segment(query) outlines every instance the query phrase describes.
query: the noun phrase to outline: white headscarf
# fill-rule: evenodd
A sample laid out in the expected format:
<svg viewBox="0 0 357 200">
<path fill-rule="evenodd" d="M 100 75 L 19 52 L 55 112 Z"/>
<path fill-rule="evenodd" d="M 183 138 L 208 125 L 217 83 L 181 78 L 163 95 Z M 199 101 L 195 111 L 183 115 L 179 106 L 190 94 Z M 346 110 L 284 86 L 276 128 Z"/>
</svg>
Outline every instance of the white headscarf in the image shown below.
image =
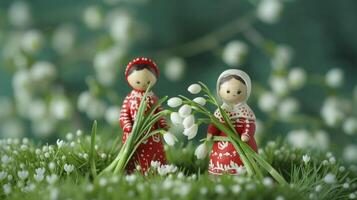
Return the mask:
<svg viewBox="0 0 357 200">
<path fill-rule="evenodd" d="M 250 119 L 255 119 L 254 113 L 252 112 L 250 108 L 246 103 L 251 93 L 251 80 L 248 74 L 241 70 L 235 69 L 230 69 L 225 71 L 219 76 L 219 77 L 217 81 L 217 94 L 220 100 L 222 100 L 223 102 L 222 108 L 226 110 L 231 112 L 238 113 L 238 117 L 244 117 Z M 237 104 L 232 106 L 227 103 L 222 99 L 221 98 L 219 94 L 220 85 L 219 85 L 221 80 L 231 75 L 235 75 L 238 76 L 244 80 L 247 90 L 247 94 L 245 99 L 241 102 Z M 247 110 L 247 113 L 245 114 L 239 110 L 243 109 Z"/>
</svg>

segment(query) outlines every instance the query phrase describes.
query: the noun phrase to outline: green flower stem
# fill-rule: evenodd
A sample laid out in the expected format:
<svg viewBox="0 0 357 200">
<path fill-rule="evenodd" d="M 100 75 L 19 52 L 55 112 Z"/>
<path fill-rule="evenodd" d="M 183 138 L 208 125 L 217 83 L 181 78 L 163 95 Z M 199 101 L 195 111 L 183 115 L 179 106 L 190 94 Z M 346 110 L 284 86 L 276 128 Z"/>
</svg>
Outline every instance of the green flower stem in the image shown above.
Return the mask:
<svg viewBox="0 0 357 200">
<path fill-rule="evenodd" d="M 91 141 L 91 145 L 89 159 L 91 172 L 93 177 L 95 178 L 97 174 L 96 166 L 95 161 L 95 144 L 97 129 L 97 121 L 94 121 L 93 126 L 92 124 Z"/>
</svg>

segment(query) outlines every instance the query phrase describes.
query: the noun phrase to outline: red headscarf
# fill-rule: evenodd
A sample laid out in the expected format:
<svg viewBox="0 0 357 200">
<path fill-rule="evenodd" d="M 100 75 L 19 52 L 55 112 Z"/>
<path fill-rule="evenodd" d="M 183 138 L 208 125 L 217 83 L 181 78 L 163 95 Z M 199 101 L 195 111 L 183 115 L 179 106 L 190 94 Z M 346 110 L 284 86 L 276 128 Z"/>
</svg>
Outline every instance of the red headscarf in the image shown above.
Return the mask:
<svg viewBox="0 0 357 200">
<path fill-rule="evenodd" d="M 144 64 L 150 66 L 151 70 L 152 68 L 154 72 L 155 72 L 157 77 L 159 77 L 159 70 L 156 64 L 151 59 L 143 57 L 139 57 L 141 58 L 136 58 L 130 62 L 129 63 L 126 68 L 125 75 L 126 79 L 128 78 L 129 74 L 128 74 L 131 68 L 134 66 L 140 64 L 138 65 Z"/>
</svg>

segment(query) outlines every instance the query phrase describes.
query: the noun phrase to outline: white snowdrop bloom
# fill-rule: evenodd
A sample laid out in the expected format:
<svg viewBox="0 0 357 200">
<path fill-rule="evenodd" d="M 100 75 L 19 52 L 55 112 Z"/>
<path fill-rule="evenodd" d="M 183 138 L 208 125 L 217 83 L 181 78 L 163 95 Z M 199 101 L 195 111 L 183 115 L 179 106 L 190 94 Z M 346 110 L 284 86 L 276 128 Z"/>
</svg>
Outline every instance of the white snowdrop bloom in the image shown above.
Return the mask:
<svg viewBox="0 0 357 200">
<path fill-rule="evenodd" d="M 123 12 L 120 14 L 115 14 L 115 16 L 111 16 L 111 19 L 109 19 L 109 31 L 111 36 L 114 40 L 118 42 L 122 42 L 126 43 L 132 40 L 135 27 L 135 23 L 131 16 L 127 13 Z"/>
<path fill-rule="evenodd" d="M 12 190 L 11 185 L 8 183 L 7 183 L 3 185 L 3 189 L 5 194 L 10 194 Z"/>
<path fill-rule="evenodd" d="M 75 44 L 76 36 L 75 27 L 72 25 L 68 24 L 64 24 L 62 25 L 61 25 L 57 28 L 56 29 L 52 37 L 52 46 L 58 53 L 63 54 L 69 53 L 73 48 Z"/>
<path fill-rule="evenodd" d="M 323 119 L 327 125 L 333 127 L 340 123 L 344 117 L 345 114 L 342 111 L 341 106 L 342 106 L 340 101 L 336 98 L 332 97 L 328 97 L 327 100 L 326 98 L 321 109 L 321 114 Z"/>
<path fill-rule="evenodd" d="M 310 160 L 310 156 L 306 154 L 304 155 L 303 155 L 302 159 L 305 164 L 309 163 Z"/>
<path fill-rule="evenodd" d="M 248 47 L 244 42 L 237 40 L 235 40 L 230 42 L 224 47 L 222 58 L 225 63 L 231 66 L 237 66 L 241 64 L 248 52 Z"/>
<path fill-rule="evenodd" d="M 191 106 L 184 104 L 186 105 L 181 106 L 178 112 L 180 116 L 180 117 L 184 118 L 190 115 L 192 111 L 192 110 Z"/>
<path fill-rule="evenodd" d="M 193 84 L 188 87 L 188 91 L 192 94 L 196 94 L 200 93 L 202 88 L 201 87 L 199 84 Z"/>
<path fill-rule="evenodd" d="M 164 72 L 166 77 L 171 81 L 179 81 L 183 76 L 185 72 L 186 66 L 186 65 L 185 61 L 181 58 L 177 57 L 173 57 L 173 58 L 168 59 L 165 64 L 165 70 Z"/>
<path fill-rule="evenodd" d="M 357 145 L 351 144 L 349 145 L 348 145 L 344 148 L 343 153 L 343 158 L 347 161 L 353 163 L 353 162 L 357 162 Z"/>
<path fill-rule="evenodd" d="M 97 6 L 93 5 L 86 8 L 83 14 L 83 20 L 87 27 L 91 28 L 92 29 L 96 29 L 100 27 L 102 25 L 103 21 L 103 15 L 101 11 L 99 6 Z"/>
<path fill-rule="evenodd" d="M 192 100 L 202 106 L 205 106 L 206 104 L 206 99 L 202 97 L 197 97 L 194 99 Z"/>
<path fill-rule="evenodd" d="M 182 105 L 182 99 L 178 97 L 174 97 L 170 98 L 167 102 L 168 106 L 172 108 L 175 108 Z"/>
<path fill-rule="evenodd" d="M 30 31 L 26 31 L 23 36 L 21 42 L 21 46 L 24 51 L 31 54 L 34 53 L 35 53 L 41 49 L 43 45 L 44 40 L 43 36 L 41 32 L 37 30 L 28 30 Z"/>
<path fill-rule="evenodd" d="M 24 180 L 28 177 L 29 173 L 28 171 L 24 170 L 20 171 L 17 172 L 18 177 L 22 180 Z"/>
<path fill-rule="evenodd" d="M 271 61 L 272 67 L 276 70 L 280 70 L 285 69 L 289 65 L 291 60 L 293 56 L 293 51 L 290 46 L 284 45 L 278 45 L 275 50 L 274 53 L 274 55 Z"/>
<path fill-rule="evenodd" d="M 78 97 L 77 104 L 78 109 L 81 111 L 85 111 L 90 105 L 90 103 L 94 97 L 93 97 L 89 91 L 84 91 L 86 92 L 82 92 Z"/>
<path fill-rule="evenodd" d="M 284 77 L 276 76 L 272 76 L 269 81 L 270 86 L 275 94 L 279 96 L 283 96 L 287 94 L 289 91 L 289 89 L 287 81 Z"/>
<path fill-rule="evenodd" d="M 31 21 L 31 15 L 30 8 L 27 2 L 25 1 L 13 1 L 9 8 L 8 13 L 9 20 L 12 25 L 19 27 L 24 27 L 28 25 Z"/>
<path fill-rule="evenodd" d="M 164 135 L 163 133 L 163 137 L 165 141 L 169 146 L 173 146 L 175 143 L 175 137 L 172 133 L 168 132 L 167 131 Z"/>
<path fill-rule="evenodd" d="M 63 147 L 65 144 L 66 143 L 62 140 L 58 139 L 57 140 L 56 142 L 59 149 Z"/>
<path fill-rule="evenodd" d="M 194 138 L 197 134 L 198 130 L 198 126 L 199 125 L 195 124 L 193 126 L 187 129 L 184 129 L 184 130 L 183 134 L 187 136 L 189 140 Z"/>
<path fill-rule="evenodd" d="M 302 149 L 310 146 L 310 141 L 311 143 L 312 138 L 307 130 L 303 130 L 304 129 L 300 130 L 294 130 L 289 132 L 287 138 L 288 142 L 294 146 L 294 147 Z"/>
<path fill-rule="evenodd" d="M 291 69 L 288 75 L 288 81 L 290 88 L 295 89 L 299 89 L 303 87 L 305 85 L 307 77 L 305 70 L 302 68 L 295 68 Z"/>
<path fill-rule="evenodd" d="M 342 127 L 345 133 L 349 135 L 352 135 L 357 133 L 357 119 L 350 117 L 352 118 L 347 118 L 344 122 Z"/>
<path fill-rule="evenodd" d="M 64 166 L 64 170 L 68 173 L 66 174 L 70 174 L 74 169 L 74 165 L 69 164 L 65 164 Z"/>
<path fill-rule="evenodd" d="M 267 93 L 262 94 L 259 99 L 258 101 L 258 105 L 261 110 L 265 112 L 269 112 L 273 111 L 276 107 L 278 103 L 278 99 L 274 94 L 270 92 L 265 92 Z"/>
<path fill-rule="evenodd" d="M 325 78 L 326 83 L 329 87 L 336 88 L 340 87 L 343 83 L 344 78 L 344 74 L 342 70 L 339 68 L 334 68 L 330 70 L 329 70 L 326 75 Z"/>
<path fill-rule="evenodd" d="M 185 117 L 182 124 L 183 124 L 184 128 L 187 129 L 191 127 L 195 124 L 195 119 L 193 115 L 188 115 L 190 116 Z"/>
<path fill-rule="evenodd" d="M 120 111 L 121 111 L 120 107 L 116 106 L 111 106 L 108 108 L 107 109 L 105 113 L 105 118 L 108 123 L 112 125 L 116 125 L 118 123 L 120 115 Z"/>
<path fill-rule="evenodd" d="M 324 178 L 324 182 L 328 184 L 332 184 L 336 182 L 336 176 L 334 174 L 330 173 L 328 173 Z"/>
<path fill-rule="evenodd" d="M 269 187 L 273 186 L 274 182 L 273 181 L 270 177 L 265 177 L 263 180 L 263 185 L 267 186 L 265 187 Z"/>
<path fill-rule="evenodd" d="M 287 98 L 280 103 L 278 107 L 278 111 L 279 115 L 282 119 L 291 117 L 297 112 L 299 108 L 299 104 L 297 100 L 293 98 Z"/>
<path fill-rule="evenodd" d="M 51 185 L 55 183 L 58 179 L 57 175 L 56 174 L 53 174 L 46 176 L 46 181 Z"/>
<path fill-rule="evenodd" d="M 202 159 L 206 158 L 206 157 L 208 153 L 208 148 L 206 143 L 203 143 L 201 144 L 196 148 L 195 153 L 194 153 L 197 158 L 198 159 Z"/>
<path fill-rule="evenodd" d="M 7 175 L 8 175 L 6 171 L 0 171 L 0 181 L 1 181 L 7 177 Z"/>
<path fill-rule="evenodd" d="M 265 23 L 271 24 L 275 23 L 279 20 L 283 7 L 282 3 L 278 0 L 263 0 L 258 4 L 257 11 L 257 17 L 262 21 Z"/>
<path fill-rule="evenodd" d="M 180 116 L 179 113 L 175 112 L 173 112 L 170 114 L 170 118 L 171 122 L 175 125 L 179 125 L 182 124 L 183 120 Z"/>
<path fill-rule="evenodd" d="M 56 76 L 57 72 L 56 73 L 56 68 L 52 63 L 45 61 L 39 61 L 35 63 L 34 63 L 31 68 L 31 72 L 30 70 L 32 80 L 36 81 L 36 83 L 43 84 L 46 82 L 53 80 Z"/>
<path fill-rule="evenodd" d="M 158 161 L 151 161 L 150 166 L 155 169 L 158 169 L 156 168 L 160 167 L 161 163 Z"/>
<path fill-rule="evenodd" d="M 52 98 L 50 102 L 49 107 L 50 112 L 55 119 L 62 120 L 69 119 L 72 115 L 73 111 L 71 103 L 67 97 L 63 96 L 57 96 L 53 97 Z"/>
<path fill-rule="evenodd" d="M 12 161 L 11 157 L 7 156 L 8 155 L 3 155 L 1 159 L 2 163 L 2 164 L 6 165 L 10 163 L 11 159 Z"/>
</svg>

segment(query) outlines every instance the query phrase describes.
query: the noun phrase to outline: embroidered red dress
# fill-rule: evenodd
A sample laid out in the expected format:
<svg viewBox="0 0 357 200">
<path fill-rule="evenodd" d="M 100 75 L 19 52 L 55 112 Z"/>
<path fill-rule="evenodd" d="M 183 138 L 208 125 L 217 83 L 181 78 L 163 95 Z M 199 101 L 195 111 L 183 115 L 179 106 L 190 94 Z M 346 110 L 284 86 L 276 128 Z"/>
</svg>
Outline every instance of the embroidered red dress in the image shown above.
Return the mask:
<svg viewBox="0 0 357 200">
<path fill-rule="evenodd" d="M 140 165 L 143 173 L 150 167 L 151 161 L 158 161 L 162 164 L 166 164 L 166 158 L 161 134 L 158 134 L 151 137 L 147 140 L 142 143 L 139 147 L 128 164 L 126 168 L 127 172 L 132 172 L 136 169 L 136 165 Z M 133 90 L 132 92 L 127 95 L 123 103 L 121 112 L 120 117 L 120 125 L 123 130 L 123 135 L 122 140 L 123 144 L 125 143 L 132 130 L 135 118 L 139 108 L 141 102 L 145 92 Z M 158 101 L 158 99 L 153 92 L 150 92 L 147 97 L 148 103 L 147 107 L 146 112 Z M 162 118 L 153 126 L 152 131 L 161 128 L 166 129 L 167 127 L 166 119 Z M 159 112 L 163 109 L 160 107 L 155 112 Z"/>
<path fill-rule="evenodd" d="M 210 155 L 209 172 L 211 174 L 219 175 L 224 174 L 229 174 L 234 175 L 238 174 L 238 168 L 243 165 L 243 164 L 238 153 L 234 147 L 233 144 L 227 141 L 215 141 Z M 236 107 L 232 109 L 225 109 L 235 127 L 237 132 L 240 136 L 244 134 L 249 137 L 249 141 L 246 143 L 255 151 L 257 151 L 257 147 L 256 142 L 254 138 L 255 128 L 255 116 L 254 114 L 247 104 L 234 106 Z M 208 127 L 208 132 L 215 136 L 220 136 L 227 137 L 227 135 L 212 124 Z M 216 118 L 219 119 L 223 123 L 224 121 L 218 109 L 215 113 Z"/>
</svg>

